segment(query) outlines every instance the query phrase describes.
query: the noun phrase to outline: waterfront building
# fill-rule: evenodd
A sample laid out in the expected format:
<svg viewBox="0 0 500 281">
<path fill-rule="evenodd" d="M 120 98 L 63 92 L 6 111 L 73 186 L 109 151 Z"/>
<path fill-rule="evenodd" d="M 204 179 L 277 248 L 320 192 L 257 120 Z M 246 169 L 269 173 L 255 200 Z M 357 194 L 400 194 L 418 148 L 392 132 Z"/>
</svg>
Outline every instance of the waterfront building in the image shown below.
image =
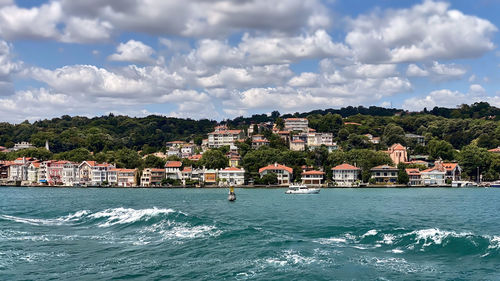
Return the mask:
<svg viewBox="0 0 500 281">
<path fill-rule="evenodd" d="M 37 183 L 38 181 L 38 171 L 40 167 L 41 163 L 38 161 L 34 161 L 29 164 L 27 174 L 28 172 L 27 179 L 29 183 Z"/>
<path fill-rule="evenodd" d="M 244 177 L 245 171 L 242 167 L 241 169 L 233 167 L 228 167 L 218 172 L 219 181 L 219 185 L 228 185 L 232 186 L 237 185 L 243 185 L 244 183 Z"/>
<path fill-rule="evenodd" d="M 180 161 L 167 161 L 167 162 L 165 165 L 166 178 L 169 179 L 177 180 L 181 180 L 182 178 L 181 167 L 182 169 L 182 162 Z"/>
<path fill-rule="evenodd" d="M 265 175 L 271 173 L 273 173 L 277 175 L 278 183 L 280 185 L 289 185 L 291 182 L 293 174 L 293 169 L 284 165 L 283 165 L 275 163 L 270 165 L 263 167 L 259 169 L 259 173 L 261 178 Z"/>
<path fill-rule="evenodd" d="M 302 184 L 307 185 L 321 185 L 323 182 L 324 177 L 325 173 L 323 171 L 319 171 L 311 170 L 310 171 L 306 171 L 302 172 L 301 176 Z"/>
<path fill-rule="evenodd" d="M 30 163 L 31 162 L 27 160 L 33 160 L 30 158 L 27 159 L 23 157 L 24 158 L 18 158 L 10 163 L 9 168 L 9 180 L 14 181 L 27 181 L 28 177 L 28 168 Z"/>
<path fill-rule="evenodd" d="M 396 143 L 389 147 L 387 152 L 389 155 L 394 164 L 397 165 L 400 163 L 404 163 L 408 161 L 407 152 L 406 148 L 400 144 Z"/>
<path fill-rule="evenodd" d="M 418 186 L 422 185 L 422 178 L 419 169 L 413 168 L 407 168 L 405 170 L 409 178 L 408 186 Z"/>
<path fill-rule="evenodd" d="M 137 170 L 135 169 L 121 169 L 113 168 L 108 171 L 108 181 L 110 185 L 121 187 L 132 187 L 137 185 L 136 180 L 136 176 Z"/>
<path fill-rule="evenodd" d="M 217 182 L 218 171 L 214 169 L 203 170 L 203 181 L 207 184 L 216 184 Z"/>
<path fill-rule="evenodd" d="M 62 175 L 62 183 L 66 186 L 72 186 L 75 184 L 79 184 L 79 173 L 78 164 L 69 161 L 65 161 L 67 162 L 63 164 Z"/>
<path fill-rule="evenodd" d="M 371 177 L 374 179 L 377 184 L 394 184 L 397 182 L 398 172 L 399 170 L 395 167 L 394 167 L 387 165 L 380 165 L 370 169 L 371 173 Z"/>
<path fill-rule="evenodd" d="M 354 186 L 359 180 L 359 176 L 361 172 L 361 169 L 355 166 L 345 163 L 336 166 L 332 168 L 332 178 L 334 183 L 338 186 L 348 186 L 346 187 Z"/>
<path fill-rule="evenodd" d="M 445 180 L 446 170 L 441 166 L 437 165 L 433 167 L 422 171 L 421 172 L 422 184 L 425 185 L 430 185 L 439 186 L 444 185 L 446 184 Z"/>
<path fill-rule="evenodd" d="M 166 179 L 165 173 L 165 169 L 155 168 L 148 168 L 144 169 L 143 173 L 140 179 L 141 183 L 140 182 L 141 186 L 146 187 L 157 186 L 161 186 L 162 181 L 165 177 Z"/>
<path fill-rule="evenodd" d="M 460 181 L 461 179 L 461 174 L 462 170 L 458 163 L 442 163 L 442 165 L 446 170 L 445 180 L 446 179 L 448 179 L 452 181 Z"/>
<path fill-rule="evenodd" d="M 306 118 L 288 118 L 284 119 L 284 127 L 286 131 L 300 131 L 306 133 L 309 131 L 308 123 L 308 119 Z"/>
<path fill-rule="evenodd" d="M 102 185 L 103 183 L 108 181 L 108 171 L 115 168 L 112 164 L 104 163 L 100 164 L 95 161 L 84 161 L 78 166 L 79 174 L 79 179 L 80 183 L 90 185 Z"/>
<path fill-rule="evenodd" d="M 9 163 L 6 161 L 0 161 L 0 179 L 1 181 L 5 181 L 9 179 Z"/>
</svg>

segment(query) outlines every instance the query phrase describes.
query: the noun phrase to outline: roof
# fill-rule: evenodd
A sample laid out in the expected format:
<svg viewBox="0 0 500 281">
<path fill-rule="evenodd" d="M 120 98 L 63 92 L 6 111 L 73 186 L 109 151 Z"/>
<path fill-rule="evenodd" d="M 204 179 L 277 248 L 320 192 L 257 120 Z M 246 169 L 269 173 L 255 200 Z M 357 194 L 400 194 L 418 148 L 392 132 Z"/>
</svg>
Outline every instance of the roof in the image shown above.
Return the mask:
<svg viewBox="0 0 500 281">
<path fill-rule="evenodd" d="M 396 144 L 391 145 L 390 149 L 393 150 L 405 150 L 405 147 L 398 143 L 394 143 Z"/>
<path fill-rule="evenodd" d="M 241 130 L 220 130 L 222 131 L 217 131 L 209 133 L 210 134 L 240 134 L 241 132 Z"/>
<path fill-rule="evenodd" d="M 438 167 L 437 166 L 421 171 L 421 173 L 439 172 L 445 173 L 443 172 L 446 172 L 442 170 Z"/>
<path fill-rule="evenodd" d="M 275 163 L 276 164 L 273 164 L 263 167 L 259 169 L 259 173 L 261 173 L 267 170 L 285 170 L 290 173 L 293 173 L 293 169 L 284 165 L 279 164 Z"/>
<path fill-rule="evenodd" d="M 278 134 L 290 134 L 290 131 L 278 131 Z"/>
<path fill-rule="evenodd" d="M 190 156 L 189 155 L 188 159 L 193 161 L 197 161 L 201 159 L 202 155 L 201 154 L 198 154 Z"/>
<path fill-rule="evenodd" d="M 266 143 L 270 142 L 266 139 L 259 139 L 257 140 L 252 140 L 252 142 L 259 143 Z"/>
<path fill-rule="evenodd" d="M 165 167 L 170 168 L 180 168 L 182 166 L 182 162 L 180 161 L 167 161 L 167 164 L 166 162 Z"/>
<path fill-rule="evenodd" d="M 442 165 L 445 169 L 450 171 L 456 169 L 458 165 L 458 163 L 442 163 Z"/>
<path fill-rule="evenodd" d="M 307 120 L 307 118 L 286 118 L 285 121 L 302 121 Z"/>
<path fill-rule="evenodd" d="M 340 165 L 339 165 L 332 168 L 332 170 L 361 170 L 361 169 L 352 165 L 345 163 Z"/>
<path fill-rule="evenodd" d="M 160 168 L 151 168 L 150 171 L 153 172 L 165 172 L 165 170 Z"/>
<path fill-rule="evenodd" d="M 302 172 L 302 175 L 324 175 L 325 173 L 321 171 L 320 171 L 310 170 L 312 171 L 308 171 Z"/>
<path fill-rule="evenodd" d="M 405 170 L 408 175 L 420 175 L 420 173 L 419 169 L 413 168 L 409 168 L 405 169 Z"/>
<path fill-rule="evenodd" d="M 360 126 L 361 124 L 360 123 L 352 122 L 346 122 L 343 124 L 348 125 L 355 125 Z"/>
<path fill-rule="evenodd" d="M 489 152 L 500 153 L 500 147 L 496 147 L 498 148 L 495 148 L 488 150 Z"/>
<path fill-rule="evenodd" d="M 183 172 L 192 172 L 192 168 L 190 167 L 184 167 L 182 171 Z"/>
<path fill-rule="evenodd" d="M 245 172 L 243 171 L 245 170 L 234 167 L 228 167 L 222 170 L 223 171 L 230 171 L 241 172 Z"/>
<path fill-rule="evenodd" d="M 169 141 L 171 142 L 167 142 L 167 144 L 183 144 L 186 142 L 182 141 Z"/>
<path fill-rule="evenodd" d="M 111 171 L 124 172 L 134 172 L 137 170 L 135 169 L 130 169 L 118 168 L 114 168 L 116 169 L 111 169 Z"/>
<path fill-rule="evenodd" d="M 387 165 L 380 165 L 375 167 L 374 167 L 370 170 L 399 170 L 395 167 L 394 167 Z"/>
<path fill-rule="evenodd" d="M 297 140 L 293 140 L 292 143 L 306 143 L 302 140 L 298 139 Z"/>
</svg>

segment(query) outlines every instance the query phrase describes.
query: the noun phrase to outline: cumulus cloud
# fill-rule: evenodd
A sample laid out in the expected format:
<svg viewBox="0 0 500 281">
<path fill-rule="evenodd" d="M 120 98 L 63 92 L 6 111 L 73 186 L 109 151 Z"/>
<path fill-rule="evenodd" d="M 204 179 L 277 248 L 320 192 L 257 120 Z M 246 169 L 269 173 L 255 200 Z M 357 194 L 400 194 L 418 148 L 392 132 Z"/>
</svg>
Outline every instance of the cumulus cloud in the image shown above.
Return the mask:
<svg viewBox="0 0 500 281">
<path fill-rule="evenodd" d="M 0 40 L 0 95 L 5 95 L 13 92 L 12 78 L 13 74 L 19 72 L 22 68 L 22 62 L 14 61 L 11 52 L 12 52 L 12 48 L 11 44 L 7 43 L 6 41 Z"/>
<path fill-rule="evenodd" d="M 450 9 L 448 3 L 427 0 L 408 9 L 388 10 L 382 12 L 378 11 L 368 15 L 362 15 L 350 22 L 352 29 L 346 36 L 346 41 L 353 49 L 358 59 L 364 62 L 411 62 L 428 60 L 452 59 L 477 57 L 495 48 L 492 39 L 492 34 L 498 30 L 491 22 L 472 15 L 467 15 L 457 10 Z"/>
<path fill-rule="evenodd" d="M 110 55 L 107 59 L 114 61 L 120 61 L 140 63 L 152 63 L 153 61 L 152 56 L 155 52 L 151 47 L 139 41 L 134 40 L 130 40 L 125 43 L 120 43 L 117 49 L 117 53 Z"/>
<path fill-rule="evenodd" d="M 468 71 L 463 67 L 459 65 L 453 64 L 441 64 L 435 61 L 430 64 L 423 64 L 422 68 L 415 64 L 409 64 L 407 70 L 406 75 L 410 77 L 430 77 L 431 80 L 436 81 L 444 81 L 458 79 L 462 78 L 464 74 Z"/>
</svg>

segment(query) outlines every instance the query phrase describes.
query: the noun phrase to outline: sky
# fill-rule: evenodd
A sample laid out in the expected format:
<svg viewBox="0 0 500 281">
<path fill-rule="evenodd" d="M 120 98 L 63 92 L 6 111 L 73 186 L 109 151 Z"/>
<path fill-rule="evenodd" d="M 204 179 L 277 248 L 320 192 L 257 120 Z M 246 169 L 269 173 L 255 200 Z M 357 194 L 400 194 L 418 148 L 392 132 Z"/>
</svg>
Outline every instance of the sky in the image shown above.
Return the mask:
<svg viewBox="0 0 500 281">
<path fill-rule="evenodd" d="M 134 116 L 160 115 L 196 119 L 206 118 L 218 120 L 271 112 L 290 113 L 358 105 L 392 107 L 415 111 L 436 106 L 453 107 L 465 103 L 484 101 L 500 107 L 500 57 L 498 29 L 500 25 L 500 0 L 415 1 L 397 0 L 176 0 L 76 0 L 28 1 L 0 0 L 0 121 L 16 123 L 70 115 L 97 116 L 113 113 Z"/>
</svg>

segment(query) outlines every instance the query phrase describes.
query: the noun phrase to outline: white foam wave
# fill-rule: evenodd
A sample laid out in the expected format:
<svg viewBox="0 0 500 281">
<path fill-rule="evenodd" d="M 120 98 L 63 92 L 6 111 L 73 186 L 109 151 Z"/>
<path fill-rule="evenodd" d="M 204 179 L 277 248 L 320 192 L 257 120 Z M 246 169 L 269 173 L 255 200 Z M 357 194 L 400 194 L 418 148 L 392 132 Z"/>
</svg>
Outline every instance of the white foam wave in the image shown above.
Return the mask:
<svg viewBox="0 0 500 281">
<path fill-rule="evenodd" d="M 169 214 L 175 212 L 173 209 L 160 209 L 155 207 L 146 209 L 139 209 L 123 208 L 122 207 L 118 208 L 108 209 L 89 215 L 90 218 L 98 219 L 101 218 L 106 218 L 106 222 L 98 224 L 99 227 L 107 227 L 119 224 L 125 224 L 132 223 L 143 220 L 147 220 L 156 216 L 164 214 Z"/>
<path fill-rule="evenodd" d="M 75 213 L 53 219 L 46 219 L 30 218 L 26 218 L 7 215 L 0 215 L 0 218 L 21 223 L 40 226 L 41 225 L 61 225 L 65 224 L 69 222 L 72 222 L 77 220 L 83 216 L 84 216 L 89 212 L 86 210 L 82 210 Z"/>
<path fill-rule="evenodd" d="M 375 229 L 373 229 L 366 232 L 366 233 L 361 236 L 361 238 L 364 238 L 370 236 L 374 236 L 378 234 L 378 231 Z"/>
<path fill-rule="evenodd" d="M 423 247 L 429 246 L 433 244 L 440 245 L 445 238 L 452 237 L 465 237 L 473 235 L 472 233 L 468 232 L 463 232 L 459 233 L 452 231 L 446 231 L 435 228 L 431 228 L 429 229 L 425 229 L 413 231 L 404 236 L 415 235 L 415 239 L 416 243 L 423 242 Z"/>
<path fill-rule="evenodd" d="M 285 250 L 281 256 L 277 258 L 270 258 L 266 259 L 266 262 L 273 265 L 277 266 L 296 265 L 301 265 L 305 264 L 305 265 L 313 263 L 317 261 L 314 257 L 308 257 L 302 256 L 299 252 L 292 250 Z"/>
</svg>

